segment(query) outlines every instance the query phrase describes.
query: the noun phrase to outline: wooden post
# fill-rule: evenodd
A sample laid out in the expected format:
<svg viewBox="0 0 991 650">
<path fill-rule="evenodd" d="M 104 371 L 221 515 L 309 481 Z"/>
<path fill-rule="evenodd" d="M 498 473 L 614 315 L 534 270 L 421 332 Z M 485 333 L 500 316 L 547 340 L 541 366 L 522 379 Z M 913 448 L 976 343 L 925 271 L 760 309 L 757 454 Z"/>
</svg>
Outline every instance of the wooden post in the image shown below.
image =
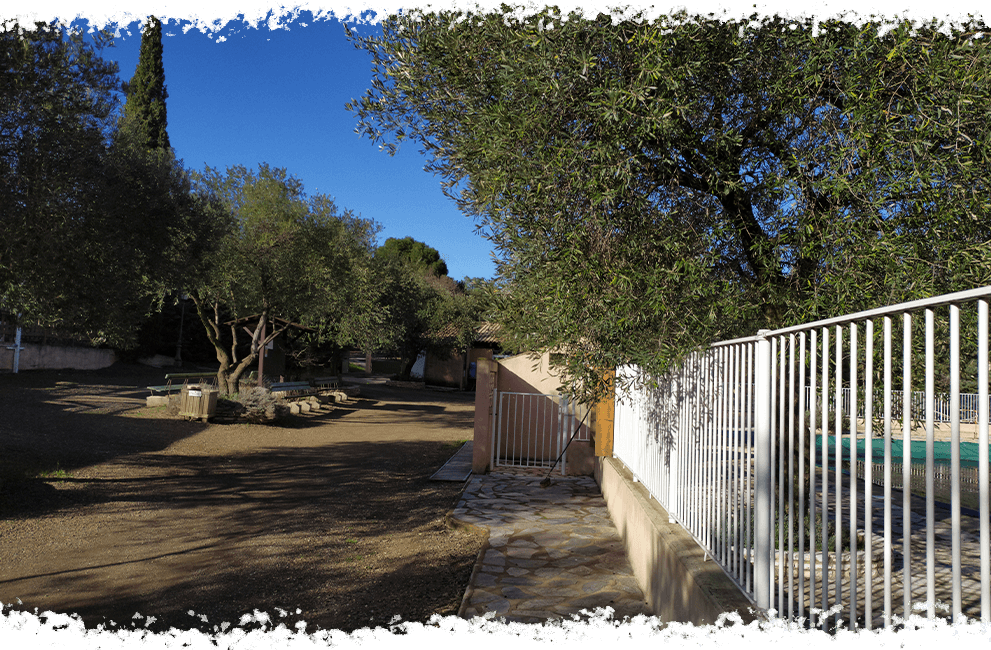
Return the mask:
<svg viewBox="0 0 991 650">
<path fill-rule="evenodd" d="M 498 362 L 480 357 L 477 361 L 476 372 L 475 410 L 472 470 L 475 474 L 483 474 L 490 469 L 492 442 L 492 417 L 495 406 L 492 399 L 494 390 L 497 386 L 498 376 Z"/>
<path fill-rule="evenodd" d="M 615 370 L 605 371 L 604 376 L 610 387 L 609 394 L 594 406 L 594 435 L 595 455 L 602 457 L 611 457 L 613 453 L 615 406 Z"/>
</svg>

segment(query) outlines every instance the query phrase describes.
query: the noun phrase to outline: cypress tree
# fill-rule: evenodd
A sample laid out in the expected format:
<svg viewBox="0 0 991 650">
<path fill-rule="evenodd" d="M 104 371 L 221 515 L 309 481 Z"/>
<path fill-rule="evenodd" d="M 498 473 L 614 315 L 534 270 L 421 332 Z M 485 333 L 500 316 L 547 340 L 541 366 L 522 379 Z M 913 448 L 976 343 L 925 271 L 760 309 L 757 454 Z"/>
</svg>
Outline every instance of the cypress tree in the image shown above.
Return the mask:
<svg viewBox="0 0 991 650">
<path fill-rule="evenodd" d="M 127 100 L 124 112 L 123 129 L 134 135 L 138 144 L 150 149 L 159 148 L 168 150 L 170 146 L 167 130 L 166 100 L 168 96 L 165 84 L 161 23 L 157 18 L 151 16 L 143 29 L 139 60 L 134 76 L 127 87 Z"/>
</svg>

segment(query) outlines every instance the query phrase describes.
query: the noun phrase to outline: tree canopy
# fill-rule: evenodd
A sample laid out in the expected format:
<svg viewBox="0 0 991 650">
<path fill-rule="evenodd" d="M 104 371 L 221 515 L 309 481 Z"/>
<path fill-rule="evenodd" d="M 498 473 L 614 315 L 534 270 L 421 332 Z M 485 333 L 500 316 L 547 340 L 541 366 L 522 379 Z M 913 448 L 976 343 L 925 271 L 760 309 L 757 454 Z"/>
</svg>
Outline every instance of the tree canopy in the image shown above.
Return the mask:
<svg viewBox="0 0 991 650">
<path fill-rule="evenodd" d="M 134 341 L 137 323 L 160 304 L 163 294 L 179 281 L 189 253 L 199 238 L 200 214 L 209 207 L 205 198 L 192 192 L 185 170 L 172 157 L 150 153 L 123 140 L 116 131 L 119 84 L 116 64 L 102 59 L 99 53 L 111 41 L 108 33 L 98 33 L 89 38 L 77 31 L 64 32 L 57 24 L 36 23 L 30 30 L 8 21 L 0 32 L 0 245 L 0 308 L 22 314 L 24 320 L 87 335 L 95 341 L 126 347 Z"/>
<path fill-rule="evenodd" d="M 218 379 L 222 392 L 237 393 L 240 375 L 257 359 L 260 350 L 288 327 L 272 320 L 276 317 L 318 329 L 323 337 L 345 344 L 361 336 L 366 326 L 362 295 L 368 293 L 369 270 L 377 226 L 346 211 L 340 212 L 331 197 L 321 194 L 307 196 L 300 180 L 281 169 L 262 164 L 256 171 L 237 165 L 223 173 L 209 167 L 196 176 L 197 187 L 216 199 L 223 208 L 216 216 L 214 226 L 221 235 L 217 248 L 205 251 L 197 274 L 191 278 L 189 293 L 220 363 Z M 238 339 L 247 323 L 251 329 L 249 354 L 238 357 Z M 246 317 L 254 317 L 250 323 L 242 322 Z"/>
<path fill-rule="evenodd" d="M 139 145 L 151 149 L 156 148 L 166 150 L 170 149 L 170 143 L 167 131 L 167 110 L 166 101 L 168 94 L 165 83 L 161 22 L 152 15 L 143 29 L 138 63 L 133 77 L 126 86 L 127 100 L 124 108 L 122 129 L 131 132 Z"/>
<path fill-rule="evenodd" d="M 375 252 L 376 259 L 382 262 L 394 261 L 409 265 L 419 271 L 437 276 L 446 276 L 448 272 L 446 263 L 440 256 L 439 252 L 432 247 L 409 236 L 408 236 L 400 239 L 394 238 L 388 238 Z"/>
<path fill-rule="evenodd" d="M 604 391 L 600 370 L 631 362 L 658 374 L 689 351 L 715 340 L 988 283 L 991 279 L 989 187 L 991 176 L 991 42 L 979 23 L 945 36 L 933 25 L 793 21 L 721 21 L 678 15 L 647 21 L 562 16 L 548 9 L 520 19 L 500 14 L 408 13 L 385 20 L 381 37 L 351 38 L 373 57 L 372 88 L 348 106 L 358 119 L 358 131 L 392 151 L 410 139 L 428 154 L 428 170 L 443 176 L 446 191 L 494 243 L 498 254 L 499 317 L 511 349 L 561 352 L 566 388 L 589 398 Z"/>
</svg>

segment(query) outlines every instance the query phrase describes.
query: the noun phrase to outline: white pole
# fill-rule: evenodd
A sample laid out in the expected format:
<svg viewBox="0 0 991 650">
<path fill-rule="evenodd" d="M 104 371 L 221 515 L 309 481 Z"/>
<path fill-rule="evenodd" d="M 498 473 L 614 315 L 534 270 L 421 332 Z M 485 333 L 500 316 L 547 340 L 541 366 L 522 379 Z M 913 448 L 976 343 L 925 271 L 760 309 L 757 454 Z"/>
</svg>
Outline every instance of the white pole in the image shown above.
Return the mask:
<svg viewBox="0 0 991 650">
<path fill-rule="evenodd" d="M 952 587 L 952 621 L 957 622 L 962 613 L 961 556 L 960 477 L 960 411 L 959 366 L 960 349 L 959 338 L 959 305 L 950 304 L 950 381 L 951 453 L 951 549 L 952 567 L 951 571 Z M 906 442 L 904 455 L 908 456 L 908 446 Z M 910 519 L 906 514 L 905 520 Z M 906 573 L 908 568 L 906 563 Z"/>
<path fill-rule="evenodd" d="M 773 533 L 771 526 L 772 495 L 771 490 L 771 474 L 772 470 L 770 461 L 771 445 L 771 342 L 765 338 L 761 338 L 757 344 L 755 388 L 755 485 L 756 491 L 755 516 L 756 520 L 755 541 L 756 550 L 755 559 L 754 593 L 757 606 L 765 610 L 771 608 L 771 540 Z M 758 335 L 763 337 L 768 331 L 762 330 Z"/>
<path fill-rule="evenodd" d="M 13 362 L 13 373 L 17 374 L 19 370 L 19 360 L 20 352 L 23 348 L 21 346 L 22 332 L 22 328 L 18 325 L 16 329 L 14 345 L 12 348 L 14 353 Z"/>
<path fill-rule="evenodd" d="M 902 475 L 903 485 L 902 493 L 903 557 L 902 587 L 903 591 L 903 615 L 906 619 L 912 614 L 911 535 L 911 370 L 912 336 L 911 314 L 905 313 L 903 317 L 903 453 Z M 954 345 L 952 341 L 953 333 L 951 328 L 951 350 Z M 951 321 L 955 306 L 951 305 Z M 959 397 L 957 397 L 957 405 L 959 408 Z M 951 351 L 951 366 L 953 364 Z M 951 385 L 953 381 L 951 373 Z"/>
<path fill-rule="evenodd" d="M 981 299 L 978 303 L 978 382 L 979 472 L 979 497 L 981 565 L 981 619 L 984 624 L 991 622 L 991 530 L 989 530 L 989 477 L 988 454 L 989 399 L 988 388 L 988 302 Z"/>
</svg>

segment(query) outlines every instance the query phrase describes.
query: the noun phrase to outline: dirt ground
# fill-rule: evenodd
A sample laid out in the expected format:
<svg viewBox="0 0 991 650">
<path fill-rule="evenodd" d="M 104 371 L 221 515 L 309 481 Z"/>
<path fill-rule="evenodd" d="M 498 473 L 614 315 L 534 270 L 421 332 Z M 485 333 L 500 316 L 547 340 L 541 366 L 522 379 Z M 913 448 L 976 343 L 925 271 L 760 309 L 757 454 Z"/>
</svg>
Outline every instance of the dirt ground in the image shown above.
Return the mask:
<svg viewBox="0 0 991 650">
<path fill-rule="evenodd" d="M 258 610 L 290 628 L 304 620 L 308 631 L 386 625 L 397 615 L 407 621 L 426 621 L 432 614 L 455 615 L 483 540 L 480 534 L 446 527 L 445 520 L 463 485 L 427 480 L 473 432 L 473 394 L 363 386 L 361 397 L 323 412 L 289 417 L 276 426 L 188 422 L 144 406 L 145 386 L 161 383 L 165 371 L 118 364 L 102 371 L 30 372 L 0 377 L 0 603 L 17 609 L 77 613 L 90 628 L 96 624 L 215 631 Z"/>
</svg>

